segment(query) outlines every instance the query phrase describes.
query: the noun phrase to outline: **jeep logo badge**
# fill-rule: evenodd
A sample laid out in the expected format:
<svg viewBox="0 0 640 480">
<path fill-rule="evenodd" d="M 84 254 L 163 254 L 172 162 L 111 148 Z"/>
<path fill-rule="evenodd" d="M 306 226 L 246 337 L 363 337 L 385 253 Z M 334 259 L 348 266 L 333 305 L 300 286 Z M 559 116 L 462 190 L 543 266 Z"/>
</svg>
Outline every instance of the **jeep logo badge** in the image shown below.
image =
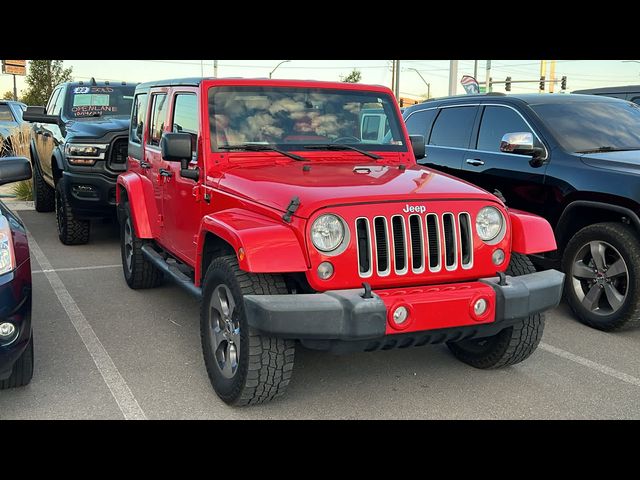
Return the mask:
<svg viewBox="0 0 640 480">
<path fill-rule="evenodd" d="M 426 207 L 424 206 L 411 206 L 407 203 L 405 207 L 403 210 L 404 213 L 425 213 L 426 211 Z"/>
</svg>

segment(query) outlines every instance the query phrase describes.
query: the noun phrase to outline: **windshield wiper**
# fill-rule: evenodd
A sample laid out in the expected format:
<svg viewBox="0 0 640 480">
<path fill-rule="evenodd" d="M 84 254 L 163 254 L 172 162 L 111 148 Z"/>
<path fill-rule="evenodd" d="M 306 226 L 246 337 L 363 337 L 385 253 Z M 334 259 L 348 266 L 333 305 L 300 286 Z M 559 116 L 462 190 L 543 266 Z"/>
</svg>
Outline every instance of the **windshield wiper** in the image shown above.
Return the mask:
<svg viewBox="0 0 640 480">
<path fill-rule="evenodd" d="M 640 150 L 640 147 L 632 148 L 618 148 L 610 146 L 603 146 L 595 149 L 591 149 L 579 151 L 575 152 L 577 153 L 584 154 L 593 153 L 610 152 L 625 151 Z"/>
<path fill-rule="evenodd" d="M 308 159 L 292 153 L 285 151 L 279 149 L 271 145 L 265 144 L 256 144 L 246 143 L 248 144 L 231 145 L 221 146 L 217 147 L 222 150 L 234 150 L 257 151 L 273 151 L 298 161 L 308 161 Z"/>
<path fill-rule="evenodd" d="M 313 144 L 309 145 L 304 145 L 304 148 L 308 149 L 339 150 L 352 150 L 374 159 L 378 160 L 384 158 L 376 154 L 362 150 L 358 148 L 349 145 L 341 144 Z"/>
</svg>

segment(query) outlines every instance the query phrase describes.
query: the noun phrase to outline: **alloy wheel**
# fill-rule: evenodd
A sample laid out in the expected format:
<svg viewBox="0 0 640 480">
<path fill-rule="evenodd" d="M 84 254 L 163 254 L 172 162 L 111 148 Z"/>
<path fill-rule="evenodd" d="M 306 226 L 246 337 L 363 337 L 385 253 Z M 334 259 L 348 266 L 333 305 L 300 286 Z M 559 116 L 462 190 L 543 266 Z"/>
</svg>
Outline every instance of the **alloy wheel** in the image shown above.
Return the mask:
<svg viewBox="0 0 640 480">
<path fill-rule="evenodd" d="M 209 331 L 215 358 L 215 363 L 223 376 L 226 378 L 233 378 L 238 369 L 240 354 L 240 329 L 238 315 L 238 309 L 235 300 L 231 291 L 226 285 L 221 284 L 216 287 L 211 296 L 209 308 Z"/>
</svg>

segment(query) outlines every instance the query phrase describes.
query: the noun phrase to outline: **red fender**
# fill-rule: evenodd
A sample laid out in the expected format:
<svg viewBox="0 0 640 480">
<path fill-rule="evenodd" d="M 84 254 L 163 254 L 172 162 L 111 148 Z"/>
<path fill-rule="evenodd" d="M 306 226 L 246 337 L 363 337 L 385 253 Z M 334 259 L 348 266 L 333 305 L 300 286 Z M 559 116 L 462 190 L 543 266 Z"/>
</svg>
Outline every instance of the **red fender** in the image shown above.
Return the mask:
<svg viewBox="0 0 640 480">
<path fill-rule="evenodd" d="M 119 205 L 121 201 L 121 190 L 120 186 L 124 188 L 127 194 L 133 220 L 133 227 L 138 238 L 153 238 L 159 235 L 157 224 L 152 221 L 158 218 L 157 208 L 155 202 L 149 203 L 146 202 L 146 198 L 155 199 L 151 182 L 146 177 L 145 179 L 134 173 L 128 172 L 119 175 L 117 179 L 118 188 L 116 190 L 116 203 Z"/>
<path fill-rule="evenodd" d="M 304 248 L 300 243 L 293 228 L 258 214 L 239 209 L 228 209 L 204 217 L 201 223 L 197 246 L 198 256 L 196 267 L 196 284 L 200 283 L 202 272 L 200 273 L 201 257 L 207 232 L 211 232 L 231 245 L 237 253 L 240 268 L 245 271 L 256 273 L 303 272 L 309 269 L 304 254 Z"/>
<path fill-rule="evenodd" d="M 548 221 L 542 217 L 519 210 L 509 209 L 512 229 L 512 251 L 521 254 L 532 254 L 546 252 L 556 250 L 557 246 L 553 230 Z"/>
</svg>

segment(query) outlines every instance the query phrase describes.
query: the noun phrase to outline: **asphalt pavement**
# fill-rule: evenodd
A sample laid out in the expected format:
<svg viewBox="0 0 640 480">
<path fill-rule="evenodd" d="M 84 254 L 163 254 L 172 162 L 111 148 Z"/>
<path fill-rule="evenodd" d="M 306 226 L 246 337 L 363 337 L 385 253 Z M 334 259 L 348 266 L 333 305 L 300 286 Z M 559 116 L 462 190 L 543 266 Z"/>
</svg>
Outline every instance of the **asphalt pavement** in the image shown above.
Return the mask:
<svg viewBox="0 0 640 480">
<path fill-rule="evenodd" d="M 241 408 L 228 407 L 212 391 L 203 362 L 199 334 L 199 310 L 196 300 L 169 282 L 155 289 L 135 291 L 128 288 L 123 278 L 117 224 L 93 223 L 91 243 L 80 246 L 63 246 L 57 238 L 54 215 L 20 210 L 31 236 L 34 301 L 35 371 L 30 386 L 0 392 L 0 419 L 640 419 L 640 330 L 606 334 L 578 323 L 564 304 L 548 314 L 544 337 L 538 350 L 522 364 L 495 371 L 477 370 L 456 360 L 443 345 L 337 356 L 298 348 L 292 381 L 284 397 L 265 405 Z"/>
</svg>

